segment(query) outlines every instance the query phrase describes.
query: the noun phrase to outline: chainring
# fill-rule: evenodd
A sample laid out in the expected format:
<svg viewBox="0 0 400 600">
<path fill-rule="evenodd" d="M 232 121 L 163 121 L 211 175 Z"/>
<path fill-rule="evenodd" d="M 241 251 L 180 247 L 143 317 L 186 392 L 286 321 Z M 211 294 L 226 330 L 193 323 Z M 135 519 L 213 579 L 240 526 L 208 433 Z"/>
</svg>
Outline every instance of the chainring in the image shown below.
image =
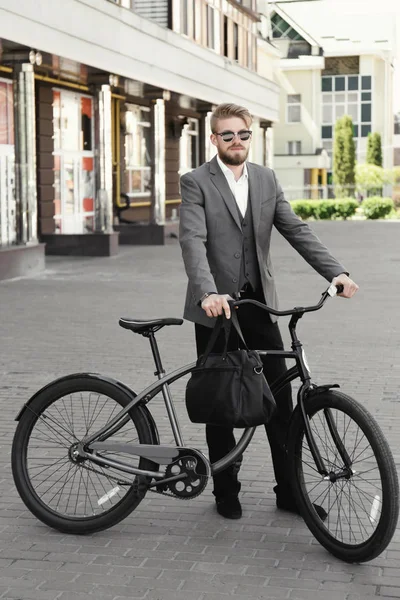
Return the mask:
<svg viewBox="0 0 400 600">
<path fill-rule="evenodd" d="M 166 482 L 160 481 L 160 483 L 154 491 L 165 494 L 169 491 L 173 496 L 182 499 L 190 499 L 198 496 L 203 492 L 207 484 L 210 473 L 210 467 L 208 462 L 204 455 L 197 450 L 189 448 L 181 448 L 179 451 L 179 458 L 174 461 L 166 467 L 165 476 L 165 480 L 178 475 L 185 474 L 184 478 L 174 481 Z"/>
</svg>

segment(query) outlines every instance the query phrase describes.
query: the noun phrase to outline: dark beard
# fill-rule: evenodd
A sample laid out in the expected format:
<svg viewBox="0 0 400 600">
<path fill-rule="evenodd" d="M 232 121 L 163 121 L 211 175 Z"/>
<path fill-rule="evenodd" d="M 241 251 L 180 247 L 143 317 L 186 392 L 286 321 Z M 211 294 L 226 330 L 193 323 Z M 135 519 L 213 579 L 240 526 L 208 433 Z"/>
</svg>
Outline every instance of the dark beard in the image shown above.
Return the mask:
<svg viewBox="0 0 400 600">
<path fill-rule="evenodd" d="M 238 166 L 242 164 L 246 161 L 249 152 L 249 148 L 248 148 L 244 155 L 237 153 L 232 155 L 224 152 L 220 150 L 219 152 L 219 156 L 222 161 L 227 165 L 234 166 Z"/>
</svg>

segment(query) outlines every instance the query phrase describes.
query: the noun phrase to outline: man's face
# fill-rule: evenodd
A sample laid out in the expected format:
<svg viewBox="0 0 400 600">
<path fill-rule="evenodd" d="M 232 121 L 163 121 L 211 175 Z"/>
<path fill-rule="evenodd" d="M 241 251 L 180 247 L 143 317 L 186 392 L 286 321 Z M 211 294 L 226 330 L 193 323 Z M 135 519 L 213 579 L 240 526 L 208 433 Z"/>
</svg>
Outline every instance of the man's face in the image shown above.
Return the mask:
<svg viewBox="0 0 400 600">
<path fill-rule="evenodd" d="M 225 119 L 221 119 L 217 121 L 216 132 L 210 135 L 211 142 L 217 147 L 219 157 L 225 164 L 235 166 L 243 164 L 246 160 L 249 152 L 251 141 L 251 135 L 246 139 L 242 139 L 237 135 L 228 141 L 224 141 L 222 134 L 229 138 L 234 134 L 241 133 L 243 137 L 247 137 L 249 128 L 244 120 L 238 117 L 232 117 Z"/>
</svg>

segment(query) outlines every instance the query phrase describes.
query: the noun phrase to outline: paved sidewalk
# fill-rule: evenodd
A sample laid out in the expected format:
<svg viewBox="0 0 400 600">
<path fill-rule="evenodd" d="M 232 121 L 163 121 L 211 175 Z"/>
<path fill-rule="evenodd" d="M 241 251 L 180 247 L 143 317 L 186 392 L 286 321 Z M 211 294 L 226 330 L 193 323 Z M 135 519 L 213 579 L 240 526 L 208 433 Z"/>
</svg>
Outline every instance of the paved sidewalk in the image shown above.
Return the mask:
<svg viewBox="0 0 400 600">
<path fill-rule="evenodd" d="M 0 283 L 0 372 L 1 448 L 0 549 L 0 599 L 75 600 L 120 600 L 128 598 L 151 600 L 235 600 L 287 598 L 291 600 L 362 600 L 366 598 L 400 598 L 400 537 L 399 532 L 382 556 L 364 565 L 346 565 L 328 554 L 312 537 L 301 518 L 275 510 L 273 478 L 268 446 L 263 429 L 259 428 L 247 452 L 241 474 L 244 517 L 236 522 L 222 519 L 214 509 L 210 484 L 201 496 L 189 502 L 148 494 L 137 510 L 115 528 L 87 537 L 70 536 L 48 529 L 29 514 L 15 492 L 10 467 L 10 447 L 15 425 L 14 418 L 22 403 L 40 387 L 55 378 L 73 371 L 96 371 L 118 378 L 138 390 L 152 380 L 154 370 L 147 341 L 118 327 L 118 316 L 142 317 L 181 316 L 186 280 L 176 239 L 163 248 L 122 247 L 118 256 L 109 259 L 49 258 L 46 272 L 39 276 Z M 362 289 L 352 301 L 334 299 L 320 312 L 306 316 L 298 326 L 299 336 L 305 344 L 314 379 L 320 383 L 341 382 L 343 391 L 355 396 L 377 416 L 400 465 L 400 223 L 321 222 L 314 225 L 315 232 L 347 267 Z M 282 307 L 314 303 L 327 285 L 277 233 L 273 240 L 273 256 Z M 194 360 L 193 326 L 187 322 L 181 327 L 163 329 L 157 336 L 167 370 Z M 205 449 L 203 428 L 192 425 L 185 415 L 182 384 L 176 391 L 178 415 L 182 418 L 186 443 Z M 163 406 L 149 404 L 159 424 L 162 442 L 171 442 Z M 282 332 L 287 341 L 286 321 L 281 321 Z"/>
</svg>

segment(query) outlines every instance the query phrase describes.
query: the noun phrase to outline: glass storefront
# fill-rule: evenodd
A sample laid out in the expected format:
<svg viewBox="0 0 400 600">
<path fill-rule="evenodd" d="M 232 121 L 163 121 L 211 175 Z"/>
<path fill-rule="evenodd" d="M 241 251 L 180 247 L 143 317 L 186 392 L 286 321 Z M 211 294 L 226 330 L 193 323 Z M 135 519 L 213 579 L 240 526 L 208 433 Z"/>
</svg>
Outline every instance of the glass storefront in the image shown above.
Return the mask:
<svg viewBox="0 0 400 600">
<path fill-rule="evenodd" d="M 56 232 L 61 234 L 86 233 L 94 230 L 94 208 L 95 190 L 93 136 L 93 99 L 87 96 L 68 91 L 54 89 L 53 94 L 54 155 L 55 218 Z"/>
<path fill-rule="evenodd" d="M 13 106 L 13 89 L 11 81 L 0 79 L 0 246 L 6 246 L 16 242 L 16 213 L 15 190 L 14 149 L 14 129 Z"/>
<path fill-rule="evenodd" d="M 125 191 L 131 198 L 147 196 L 151 196 L 151 138 L 152 132 L 150 118 L 150 108 L 131 104 L 126 104 L 125 121 Z"/>
</svg>

